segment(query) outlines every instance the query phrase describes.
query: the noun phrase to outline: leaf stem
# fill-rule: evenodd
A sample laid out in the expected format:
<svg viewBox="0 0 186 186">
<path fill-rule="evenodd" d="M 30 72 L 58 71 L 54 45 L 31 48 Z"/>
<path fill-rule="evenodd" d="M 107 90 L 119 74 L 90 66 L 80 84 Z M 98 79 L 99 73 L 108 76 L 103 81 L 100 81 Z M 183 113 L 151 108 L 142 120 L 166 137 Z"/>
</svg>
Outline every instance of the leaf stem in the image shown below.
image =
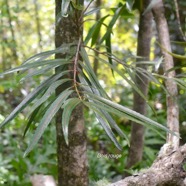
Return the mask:
<svg viewBox="0 0 186 186">
<path fill-rule="evenodd" d="M 75 57 L 74 62 L 74 75 L 73 79 L 74 81 L 74 85 L 75 91 L 76 91 L 78 96 L 80 100 L 82 100 L 81 96 L 77 87 L 77 83 L 76 79 L 77 75 L 77 67 L 78 69 L 77 65 L 78 67 L 79 54 L 81 43 L 81 37 L 79 37 L 79 39 L 78 43 Z"/>
</svg>

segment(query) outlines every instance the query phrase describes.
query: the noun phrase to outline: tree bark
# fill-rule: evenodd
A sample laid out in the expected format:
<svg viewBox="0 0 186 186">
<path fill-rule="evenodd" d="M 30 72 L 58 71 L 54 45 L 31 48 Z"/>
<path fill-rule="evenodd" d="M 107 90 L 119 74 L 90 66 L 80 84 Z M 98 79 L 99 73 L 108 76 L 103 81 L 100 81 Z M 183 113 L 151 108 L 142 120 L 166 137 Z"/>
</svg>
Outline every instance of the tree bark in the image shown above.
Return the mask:
<svg viewBox="0 0 186 186">
<path fill-rule="evenodd" d="M 171 130 L 178 134 L 179 134 L 179 108 L 177 103 L 177 99 L 178 91 L 177 85 L 173 78 L 175 77 L 175 70 L 168 71 L 174 67 L 173 57 L 166 51 L 172 52 L 171 48 L 170 39 L 167 21 L 164 14 L 164 9 L 163 2 L 161 1 L 152 9 L 153 13 L 156 24 L 157 29 L 161 47 L 161 51 L 164 57 L 163 70 L 164 68 L 164 74 L 166 77 L 165 83 L 167 91 L 168 91 L 166 103 L 167 103 L 167 127 Z M 179 138 L 169 133 L 167 136 L 167 143 L 169 143 L 172 145 L 173 149 L 177 149 L 179 146 Z"/>
<path fill-rule="evenodd" d="M 62 130 L 62 126 L 61 121 L 62 111 L 59 111 L 56 118 L 57 147 L 58 169 L 58 186 L 88 186 L 88 178 L 86 148 L 87 148 L 86 143 L 86 135 L 84 123 L 83 111 L 83 107 L 81 105 L 77 107 L 73 111 L 69 125 L 69 145 L 67 146 L 65 142 Z M 79 40 L 82 36 L 82 28 L 78 21 L 80 16 L 80 12 L 76 10 L 73 10 L 68 17 L 63 17 L 58 24 L 56 20 L 55 42 L 56 48 L 66 43 L 71 43 Z M 56 0 L 56 19 L 61 11 L 61 6 L 62 0 Z M 57 95 L 62 91 L 72 86 L 72 83 L 67 83 L 60 87 L 57 91 Z M 63 54 L 56 54 L 56 58 L 63 58 L 66 56 Z M 64 69 L 59 67 L 56 71 L 56 73 Z M 69 73 L 69 78 L 73 79 L 73 74 Z M 71 64 L 65 68 L 71 68 Z M 77 96 L 76 94 L 72 96 Z"/>
<path fill-rule="evenodd" d="M 152 14 L 151 12 L 146 13 L 148 14 L 143 15 L 143 10 L 141 10 L 140 13 L 139 28 L 138 37 L 137 56 L 143 57 L 139 59 L 138 58 L 137 62 L 144 61 L 149 61 L 151 36 Z M 126 169 L 130 168 L 134 165 L 141 161 L 143 153 L 144 135 L 144 126 L 138 124 L 134 122 L 132 122 L 132 126 L 131 137 L 129 153 L 127 161 Z M 133 101 L 134 102 L 133 109 L 137 112 L 144 115 L 146 114 L 146 100 L 140 96 L 137 92 L 134 92 L 134 96 Z M 145 96 L 147 96 L 148 92 L 148 79 L 140 73 L 136 72 L 135 80 L 138 87 L 144 95 Z M 146 70 L 146 65 L 141 65 L 137 64 L 136 67 L 139 68 L 139 67 L 145 70 Z M 144 9 L 148 6 L 149 2 L 148 0 L 144 2 Z M 126 173 L 125 177 L 128 174 Z"/>
<path fill-rule="evenodd" d="M 186 173 L 184 169 L 183 168 L 184 163 L 186 159 L 186 144 L 176 150 L 172 150 L 172 148 L 167 147 L 167 144 L 162 147 L 162 148 L 157 159 L 149 169 L 145 170 L 141 173 L 125 178 L 125 179 L 109 185 L 110 186 L 185 186 L 186 184 Z"/>
<path fill-rule="evenodd" d="M 9 1 L 7 0 L 5 2 L 7 10 L 8 19 L 11 35 L 12 38 L 11 39 L 10 49 L 11 47 L 12 54 L 16 64 L 18 65 L 18 55 L 16 49 L 17 51 L 17 44 L 15 34 L 13 27 L 12 20 L 12 16 L 10 10 Z"/>
</svg>

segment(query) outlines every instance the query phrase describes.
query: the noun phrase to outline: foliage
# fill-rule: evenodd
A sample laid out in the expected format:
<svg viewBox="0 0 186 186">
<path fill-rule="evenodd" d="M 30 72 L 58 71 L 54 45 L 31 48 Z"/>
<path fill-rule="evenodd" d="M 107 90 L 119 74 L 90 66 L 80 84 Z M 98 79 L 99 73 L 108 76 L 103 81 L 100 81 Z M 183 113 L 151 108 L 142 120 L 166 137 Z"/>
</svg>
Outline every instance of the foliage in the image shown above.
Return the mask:
<svg viewBox="0 0 186 186">
<path fill-rule="evenodd" d="M 54 50 L 46 52 L 43 52 L 32 57 L 27 60 L 21 65 L 5 72 L 1 75 L 11 74 L 9 73 L 24 71 L 22 72 L 28 71 L 24 79 L 36 76 L 37 75 L 44 75 L 47 71 L 52 70 L 60 66 L 62 67 L 68 65 L 73 64 L 73 79 L 65 78 L 64 76 L 70 73 L 70 70 L 60 72 L 50 76 L 37 87 L 29 94 L 25 98 L 14 110 L 1 124 L 0 127 L 2 127 L 8 123 L 27 106 L 34 101 L 33 105 L 31 110 L 30 117 L 26 130 L 27 130 L 40 112 L 44 114 L 36 130 L 31 143 L 27 149 L 25 155 L 31 151 L 38 142 L 45 130 L 56 113 L 60 108 L 64 109 L 62 120 L 63 131 L 67 145 L 68 143 L 68 126 L 71 114 L 74 108 L 80 103 L 93 110 L 97 118 L 107 134 L 119 150 L 121 147 L 117 141 L 111 129 L 111 128 L 115 129 L 118 134 L 128 140 L 126 135 L 120 129 L 115 122 L 110 114 L 110 112 L 119 116 L 124 116 L 131 120 L 146 126 L 152 125 L 151 128 L 157 127 L 170 132 L 169 130 L 160 124 L 123 106 L 111 101 L 109 97 L 100 84 L 91 66 L 90 60 L 81 40 L 81 36 L 80 36 L 78 43 L 63 44 L 62 46 Z M 133 75 L 129 70 L 134 70 L 110 53 L 103 53 L 109 58 L 109 63 L 101 57 L 97 58 L 125 79 L 141 96 L 145 98 L 132 79 Z M 103 36 L 100 42 L 107 41 L 113 27 L 120 14 L 124 11 L 125 7 L 125 4 L 118 7 L 108 26 L 109 28 Z M 55 89 L 65 83 L 67 81 L 72 81 L 72 87 L 62 92 L 57 98 L 49 99 L 55 93 Z M 123 69 L 119 70 L 113 63 L 112 60 L 116 63 L 123 64 L 124 69 L 128 72 L 131 77 L 129 78 L 122 74 Z M 63 59 L 47 59 L 52 55 L 59 53 L 67 53 L 67 57 Z M 79 98 L 70 98 L 71 93 L 76 93 Z M 44 106 L 46 99 L 48 100 L 48 104 Z M 76 82 L 78 77 L 81 82 Z M 29 71 L 31 68 L 35 72 Z M 89 36 L 87 40 L 92 39 Z M 147 72 L 147 76 L 151 77 Z M 138 69 L 139 72 L 143 69 Z M 97 28 L 93 30 L 96 32 Z"/>
<path fill-rule="evenodd" d="M 44 174 L 48 174 L 52 175 L 56 177 L 57 170 L 56 165 L 56 153 L 55 144 L 53 136 L 55 135 L 55 128 L 52 124 L 46 131 L 39 143 L 38 148 L 34 150 L 30 153 L 28 157 L 23 158 L 23 150 L 26 146 L 29 142 L 30 144 L 31 134 L 22 141 L 22 132 L 17 129 L 23 128 L 22 124 L 24 121 L 23 117 L 19 117 L 11 122 L 12 125 L 1 133 L 1 137 L 0 138 L 1 142 L 0 147 L 0 157 L 1 161 L 0 170 L 0 185 L 5 185 L 7 184 L 11 186 L 30 186 L 30 179 L 29 181 L 30 176 L 37 173 Z M 0 119 L 2 122 L 3 117 Z"/>
<path fill-rule="evenodd" d="M 105 4 L 105 9 L 101 9 L 103 16 L 98 22 L 92 22 L 89 20 L 94 19 L 94 15 L 99 9 L 95 9 L 90 6 L 84 12 L 85 24 L 85 35 L 84 42 L 80 40 L 75 43 L 66 44 L 54 50 L 50 50 L 53 37 L 53 30 L 51 11 L 53 5 L 46 1 L 39 4 L 45 3 L 45 10 L 41 13 L 46 16 L 41 17 L 42 27 L 42 35 L 46 35 L 42 40 L 42 48 L 36 47 L 38 43 L 34 43 L 36 36 L 30 33 L 36 32 L 36 28 L 25 29 L 35 24 L 29 13 L 35 15 L 32 3 L 28 6 L 25 1 L 18 1 L 17 5 L 11 2 L 11 12 L 13 12 L 13 20 L 17 30 L 17 34 L 16 38 L 18 55 L 19 58 L 18 63 L 11 63 L 14 61 L 10 44 L 12 42 L 1 41 L 5 47 L 6 59 L 1 60 L 7 65 L 0 64 L 2 71 L 6 70 L 1 77 L 0 93 L 2 93 L 0 102 L 2 118 L 12 109 L 13 111 L 1 125 L 1 127 L 10 122 L 9 128 L 3 128 L 2 131 L 0 154 L 1 162 L 0 177 L 0 183 L 9 180 L 9 185 L 29 185 L 28 180 L 30 174 L 39 173 L 56 175 L 54 144 L 54 138 L 55 134 L 52 119 L 60 107 L 64 108 L 63 121 L 63 129 L 66 141 L 68 144 L 68 126 L 71 113 L 78 104 L 83 104 L 85 108 L 88 132 L 89 144 L 89 149 L 88 153 L 90 168 L 90 179 L 97 180 L 106 177 L 107 179 L 112 178 L 123 173 L 123 163 L 126 159 L 130 132 L 129 120 L 137 121 L 141 124 L 147 126 L 144 154 L 144 160 L 130 171 L 137 171 L 150 165 L 153 161 L 157 153 L 159 148 L 164 141 L 158 134 L 151 130 L 157 126 L 167 132 L 167 130 L 164 125 L 158 125 L 165 123 L 165 92 L 162 92 L 164 76 L 153 76 L 152 73 L 157 61 L 143 62 L 150 65 L 147 72 L 135 68 L 135 61 L 138 56 L 134 56 L 137 31 L 136 29 L 136 12 L 132 10 L 133 1 L 119 1 L 122 3 L 115 2 L 111 2 L 113 6 L 109 6 Z M 148 118 L 140 115 L 129 109 L 132 105 L 131 100 L 133 89 L 143 96 L 138 88 L 135 84 L 134 77 L 136 71 L 146 74 L 151 82 L 148 100 L 144 97 L 148 102 L 149 106 Z M 99 147 L 99 143 L 103 143 L 106 153 L 119 153 L 109 140 L 108 136 L 120 150 L 123 146 L 122 158 L 117 160 L 110 160 L 94 158 L 98 152 L 102 152 L 103 148 Z M 18 73 L 10 79 L 20 79 L 23 84 L 17 91 L 12 93 L 14 96 L 12 100 L 16 102 L 15 106 L 10 103 L 6 105 L 3 96 L 6 91 L 13 89 L 17 86 L 17 81 L 8 80 L 9 73 Z M 98 75 L 93 72 L 92 65 L 93 53 L 96 49 L 96 44 L 99 39 L 100 49 L 98 59 L 101 64 L 98 70 Z M 60 66 L 64 66 L 73 64 L 73 79 L 65 78 L 70 71 L 55 73 L 55 69 Z M 55 94 L 56 89 L 61 85 L 65 85 L 65 83 L 71 83 L 73 87 L 64 91 L 56 99 Z M 21 89 L 30 82 L 32 83 L 28 88 L 30 92 L 17 107 L 17 103 L 22 99 Z M 178 79 L 178 83 L 183 94 L 180 95 L 180 102 L 184 104 L 185 88 L 185 82 Z M 53 57 L 56 53 L 67 53 L 69 57 L 60 60 Z M 7 10 L 3 14 L 3 30 L 7 27 L 6 23 L 8 19 Z M 185 122 L 185 104 L 181 112 L 181 122 Z M 99 124 L 94 125 L 95 120 L 94 114 L 108 135 L 107 137 Z M 21 124 L 26 122 L 23 118 L 22 111 L 27 117 L 27 125 L 23 128 Z M 154 110 L 151 108 L 158 103 L 161 104 L 163 108 Z M 28 157 L 22 158 L 22 152 L 26 147 L 29 143 L 26 153 Z M 20 62 L 37 52 L 39 53 L 30 58 L 19 66 Z M 184 72 L 180 75 L 184 80 L 185 76 L 185 68 L 181 67 Z M 23 142 L 21 136 L 24 132 L 26 136 Z M 158 132 L 164 136 L 163 131 L 156 128 Z M 19 20 L 21 23 L 20 33 L 18 27 Z M 79 98 L 71 98 L 72 93 L 74 94 Z M 59 15 L 59 19 L 64 19 L 63 15 Z M 33 148 L 38 143 L 38 148 Z M 48 50 L 45 52 L 40 52 L 42 50 Z M 10 71 L 6 69 L 13 67 Z M 36 131 L 33 135 L 31 131 Z M 47 27 L 43 25 L 52 25 Z M 98 38 L 100 33 L 101 39 Z M 18 171 L 18 175 L 14 174 Z M 96 148 L 93 147 L 95 143 Z"/>
</svg>

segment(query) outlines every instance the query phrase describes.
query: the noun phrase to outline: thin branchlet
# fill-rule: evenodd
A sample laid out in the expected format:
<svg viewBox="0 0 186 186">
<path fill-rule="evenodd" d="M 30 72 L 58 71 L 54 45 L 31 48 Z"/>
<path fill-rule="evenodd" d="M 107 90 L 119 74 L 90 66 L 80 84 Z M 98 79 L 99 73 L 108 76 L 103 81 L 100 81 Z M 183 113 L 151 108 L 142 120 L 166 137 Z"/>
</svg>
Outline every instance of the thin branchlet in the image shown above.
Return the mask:
<svg viewBox="0 0 186 186">
<path fill-rule="evenodd" d="M 74 75 L 73 79 L 74 83 L 74 87 L 78 96 L 81 101 L 82 99 L 77 86 L 78 86 L 76 79 L 77 77 L 78 65 L 79 55 L 81 44 L 81 37 L 79 37 L 79 39 L 78 43 L 75 57 L 74 62 Z"/>
</svg>

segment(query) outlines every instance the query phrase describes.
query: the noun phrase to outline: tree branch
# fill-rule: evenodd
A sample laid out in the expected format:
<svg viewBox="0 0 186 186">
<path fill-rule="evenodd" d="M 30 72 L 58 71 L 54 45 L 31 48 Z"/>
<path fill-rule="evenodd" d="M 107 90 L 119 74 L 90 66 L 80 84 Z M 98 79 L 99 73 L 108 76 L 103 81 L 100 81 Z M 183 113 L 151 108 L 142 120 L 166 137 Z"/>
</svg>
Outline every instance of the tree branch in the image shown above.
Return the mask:
<svg viewBox="0 0 186 186">
<path fill-rule="evenodd" d="M 152 166 L 148 169 L 138 174 L 128 177 L 123 180 L 111 184 L 108 186 L 185 186 L 186 184 L 186 173 L 184 169 L 183 168 L 184 163 L 186 159 L 186 144 L 176 150 L 172 149 L 170 145 L 168 148 L 166 143 L 162 148 L 157 159 L 154 162 Z"/>
</svg>

